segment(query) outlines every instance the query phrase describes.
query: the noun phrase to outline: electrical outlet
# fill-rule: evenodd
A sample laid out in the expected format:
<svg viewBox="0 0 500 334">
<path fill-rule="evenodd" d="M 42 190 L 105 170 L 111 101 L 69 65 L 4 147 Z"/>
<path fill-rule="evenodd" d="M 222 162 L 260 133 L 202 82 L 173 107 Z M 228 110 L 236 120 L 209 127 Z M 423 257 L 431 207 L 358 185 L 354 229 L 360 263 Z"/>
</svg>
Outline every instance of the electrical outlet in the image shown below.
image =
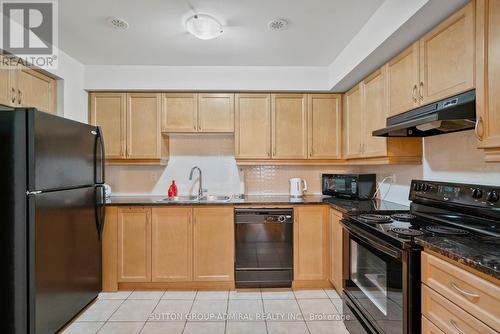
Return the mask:
<svg viewBox="0 0 500 334">
<path fill-rule="evenodd" d="M 388 183 L 390 183 L 395 184 L 396 182 L 396 174 L 389 174 L 388 177 L 388 181 L 387 179 Z"/>
</svg>

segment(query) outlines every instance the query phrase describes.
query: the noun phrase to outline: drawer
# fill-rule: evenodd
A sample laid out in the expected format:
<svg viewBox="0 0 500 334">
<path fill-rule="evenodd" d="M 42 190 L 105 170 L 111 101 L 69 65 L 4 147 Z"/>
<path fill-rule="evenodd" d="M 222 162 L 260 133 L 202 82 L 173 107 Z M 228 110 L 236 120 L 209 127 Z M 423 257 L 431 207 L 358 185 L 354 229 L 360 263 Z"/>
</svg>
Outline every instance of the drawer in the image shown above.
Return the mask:
<svg viewBox="0 0 500 334">
<path fill-rule="evenodd" d="M 437 257 L 424 252 L 422 255 L 422 282 L 471 314 L 496 330 L 500 332 L 500 287 L 463 269 Z"/>
<path fill-rule="evenodd" d="M 422 316 L 422 334 L 443 334 L 445 333 L 441 330 L 430 321 L 424 316 Z"/>
<path fill-rule="evenodd" d="M 493 334 L 497 332 L 447 299 L 425 285 L 422 285 L 422 314 L 445 333 L 457 333 L 461 334 L 465 333 L 470 334 Z"/>
</svg>

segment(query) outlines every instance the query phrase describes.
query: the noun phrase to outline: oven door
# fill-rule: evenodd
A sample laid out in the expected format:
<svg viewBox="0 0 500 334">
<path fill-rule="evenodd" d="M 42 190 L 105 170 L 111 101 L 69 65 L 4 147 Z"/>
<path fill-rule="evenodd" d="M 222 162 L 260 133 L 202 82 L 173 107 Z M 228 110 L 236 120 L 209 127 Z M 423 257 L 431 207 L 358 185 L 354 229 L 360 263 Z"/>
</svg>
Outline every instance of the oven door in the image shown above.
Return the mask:
<svg viewBox="0 0 500 334">
<path fill-rule="evenodd" d="M 359 231 L 355 232 L 352 228 L 348 228 L 349 236 L 349 271 L 344 291 L 357 310 L 370 330 L 376 333 L 405 333 L 404 316 L 404 270 L 403 251 L 366 233 Z"/>
</svg>

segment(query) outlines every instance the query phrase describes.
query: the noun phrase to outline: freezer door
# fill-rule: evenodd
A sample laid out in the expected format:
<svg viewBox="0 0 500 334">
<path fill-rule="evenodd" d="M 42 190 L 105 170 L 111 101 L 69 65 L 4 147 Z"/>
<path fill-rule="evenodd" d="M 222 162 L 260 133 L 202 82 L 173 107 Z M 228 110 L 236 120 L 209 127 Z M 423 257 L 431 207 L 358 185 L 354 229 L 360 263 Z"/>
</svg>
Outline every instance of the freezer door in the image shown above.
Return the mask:
<svg viewBox="0 0 500 334">
<path fill-rule="evenodd" d="M 101 246 L 99 238 L 99 227 L 96 220 L 96 199 L 98 195 L 95 186 L 77 189 L 44 193 L 29 196 L 34 217 L 30 224 L 34 226 L 31 236 L 32 240 L 30 244 L 35 246 L 31 256 L 35 261 L 31 263 L 32 288 L 35 292 L 30 296 L 34 309 L 31 314 L 36 334 L 54 333 L 77 314 L 84 307 L 96 297 L 101 289 Z"/>
<path fill-rule="evenodd" d="M 29 190 L 38 191 L 59 189 L 93 185 L 97 183 L 103 183 L 101 166 L 103 165 L 100 159 L 101 153 L 101 144 L 97 127 L 41 112 L 28 110 L 29 159 Z"/>
</svg>

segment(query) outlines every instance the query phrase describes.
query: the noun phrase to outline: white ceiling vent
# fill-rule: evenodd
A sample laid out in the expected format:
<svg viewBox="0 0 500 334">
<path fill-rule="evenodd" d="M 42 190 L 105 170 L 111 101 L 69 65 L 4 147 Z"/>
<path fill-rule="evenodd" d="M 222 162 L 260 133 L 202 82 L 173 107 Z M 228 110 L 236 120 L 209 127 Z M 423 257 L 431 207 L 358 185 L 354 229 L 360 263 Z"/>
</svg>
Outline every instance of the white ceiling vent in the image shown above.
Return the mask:
<svg viewBox="0 0 500 334">
<path fill-rule="evenodd" d="M 279 31 L 287 29 L 288 23 L 286 19 L 278 18 L 276 19 L 274 19 L 268 23 L 268 28 L 273 31 Z"/>
<path fill-rule="evenodd" d="M 114 27 L 112 28 L 118 29 L 125 30 L 129 28 L 129 23 L 122 19 L 115 17 L 108 17 L 106 20 L 109 26 Z"/>
</svg>

